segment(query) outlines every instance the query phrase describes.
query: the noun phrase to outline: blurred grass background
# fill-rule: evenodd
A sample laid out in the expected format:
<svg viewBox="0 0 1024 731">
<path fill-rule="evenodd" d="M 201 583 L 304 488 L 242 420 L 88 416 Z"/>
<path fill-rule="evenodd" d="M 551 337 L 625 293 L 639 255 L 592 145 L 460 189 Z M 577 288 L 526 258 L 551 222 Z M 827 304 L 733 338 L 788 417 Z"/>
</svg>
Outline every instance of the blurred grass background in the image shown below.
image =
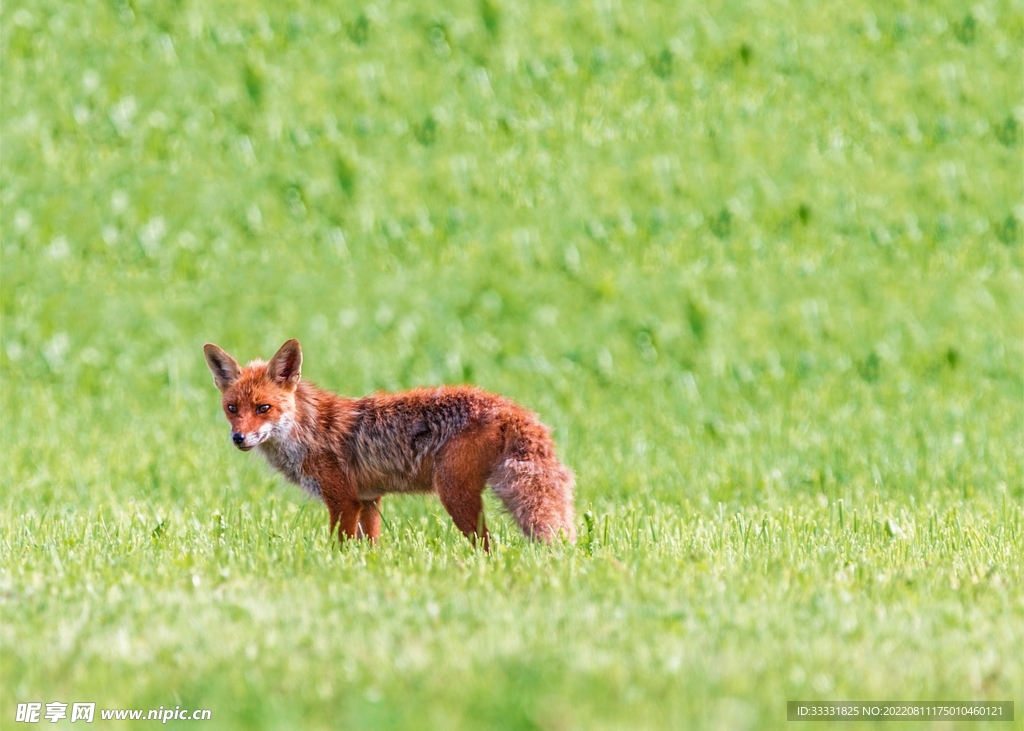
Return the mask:
<svg viewBox="0 0 1024 731">
<path fill-rule="evenodd" d="M 899 699 L 1020 694 L 1021 665 L 1002 652 L 1021 643 L 1021 568 L 1024 178 L 1023 11 L 1020 2 L 844 3 L 475 2 L 346 4 L 118 1 L 5 3 L 1 9 L 0 192 L 3 448 L 3 715 L 29 695 L 93 692 L 112 703 L 161 703 L 184 687 L 225 726 L 326 725 L 344 696 L 364 698 L 346 711 L 353 725 L 415 727 L 421 707 L 432 725 L 512 727 L 775 725 L 788 699 L 898 690 Z M 289 336 L 304 342 L 304 377 L 346 394 L 467 381 L 517 398 L 553 425 L 562 457 L 577 471 L 582 546 L 550 554 L 524 546 L 503 522 L 507 564 L 468 554 L 434 501 L 389 501 L 384 547 L 329 550 L 322 511 L 231 448 L 200 346 L 213 340 L 242 360 L 268 356 Z M 854 607 L 863 638 L 797 662 L 807 626 L 836 633 L 843 603 L 883 575 L 912 575 L 897 593 Z M 409 616 L 432 606 L 455 625 L 431 628 L 409 673 L 371 652 L 341 660 L 384 607 L 381 647 L 410 640 Z M 124 643 L 155 642 L 164 661 L 140 675 L 135 650 L 112 654 L 88 642 L 137 614 L 162 630 L 125 629 Z M 650 658 L 671 636 L 683 643 L 685 693 Z M 433 560 L 471 584 L 481 571 L 473 601 L 434 584 Z M 318 641 L 352 672 L 290 662 Z M 490 634 L 476 628 L 496 593 L 510 603 Z M 233 612 L 229 599 L 258 594 L 268 616 Z M 923 634 L 919 645 L 893 650 L 903 619 Z M 878 656 L 908 669 L 888 686 L 873 665 Z M 292 542 L 306 550 L 291 576 L 277 567 Z M 202 660 L 231 626 L 238 651 Z M 483 648 L 480 658 L 460 665 L 445 648 Z M 761 649 L 752 666 L 731 643 L 745 638 Z M 97 615 L 96 600 L 116 590 L 119 610 Z M 354 591 L 374 606 L 344 620 Z M 523 595 L 514 587 L 525 570 L 543 587 Z M 304 598 L 296 627 L 283 618 L 298 591 Z M 249 653 L 270 626 L 284 640 Z M 680 594 L 725 618 L 676 606 Z M 802 588 L 787 588 L 795 565 L 804 555 Z M 540 598 L 551 604 L 543 619 L 525 610 Z M 505 646 L 533 621 L 545 629 Z M 372 701 L 391 686 L 389 713 Z M 800 518 L 807 531 L 771 532 Z M 335 639 L 313 640 L 321 620 Z M 60 617 L 84 617 L 63 631 Z"/>
</svg>

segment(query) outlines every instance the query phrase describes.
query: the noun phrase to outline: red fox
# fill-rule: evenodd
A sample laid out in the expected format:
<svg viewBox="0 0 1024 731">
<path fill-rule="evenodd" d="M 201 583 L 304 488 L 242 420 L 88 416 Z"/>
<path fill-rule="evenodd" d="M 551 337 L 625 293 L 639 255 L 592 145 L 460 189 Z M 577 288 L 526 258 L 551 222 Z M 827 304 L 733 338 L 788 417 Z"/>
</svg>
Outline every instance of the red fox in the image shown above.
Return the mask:
<svg viewBox="0 0 1024 731">
<path fill-rule="evenodd" d="M 385 494 L 435 491 L 457 527 L 476 544 L 478 538 L 489 551 L 489 536 L 483 518 L 482 490 L 488 483 L 527 537 L 549 542 L 560 536 L 574 542 L 574 474 L 557 459 L 550 432 L 535 415 L 507 399 L 473 387 L 451 386 L 415 389 L 398 393 L 378 393 L 358 399 L 341 397 L 300 380 L 302 356 L 298 340 L 288 340 L 267 363 L 257 359 L 244 368 L 216 344 L 204 345 L 205 359 L 222 394 L 222 406 L 231 425 L 231 440 L 240 451 L 259 450 L 273 468 L 327 505 L 331 536 L 376 539 L 380 536 L 380 499 Z"/>
</svg>

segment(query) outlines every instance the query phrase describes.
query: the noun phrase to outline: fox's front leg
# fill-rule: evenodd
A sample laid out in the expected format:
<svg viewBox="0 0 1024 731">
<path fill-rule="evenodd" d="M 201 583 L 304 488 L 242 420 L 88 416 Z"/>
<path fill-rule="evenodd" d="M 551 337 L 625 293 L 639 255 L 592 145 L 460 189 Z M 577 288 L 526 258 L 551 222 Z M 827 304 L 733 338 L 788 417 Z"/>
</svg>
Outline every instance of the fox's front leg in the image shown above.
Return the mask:
<svg viewBox="0 0 1024 731">
<path fill-rule="evenodd" d="M 359 537 L 359 528 L 362 503 L 357 500 L 338 500 L 332 499 L 325 495 L 325 501 L 329 512 L 330 530 L 330 536 L 337 535 L 339 541 Z"/>
<path fill-rule="evenodd" d="M 379 508 L 381 497 L 375 499 L 362 501 L 362 508 L 359 520 L 359 533 L 360 537 L 376 542 L 380 535 L 381 525 L 381 519 Z"/>
<path fill-rule="evenodd" d="M 304 466 L 306 473 L 312 476 L 318 483 L 321 496 L 328 509 L 330 536 L 337 535 L 339 541 L 358 537 L 361 513 L 364 505 L 358 498 L 354 483 L 342 467 L 325 460 L 308 460 Z"/>
</svg>

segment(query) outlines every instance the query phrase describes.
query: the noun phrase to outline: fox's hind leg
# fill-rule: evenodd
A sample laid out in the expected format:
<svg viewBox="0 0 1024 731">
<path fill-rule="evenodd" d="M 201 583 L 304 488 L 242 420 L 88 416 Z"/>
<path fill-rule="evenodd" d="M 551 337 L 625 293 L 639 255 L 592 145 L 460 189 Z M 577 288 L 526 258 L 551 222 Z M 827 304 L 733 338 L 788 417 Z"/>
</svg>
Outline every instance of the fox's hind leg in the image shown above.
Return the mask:
<svg viewBox="0 0 1024 731">
<path fill-rule="evenodd" d="M 442 504 L 451 516 L 456 526 L 476 545 L 478 539 L 482 540 L 483 549 L 489 552 L 489 534 L 484 521 L 482 493 L 496 447 L 486 434 L 476 434 L 451 441 L 437 457 L 434 467 L 433 483 Z"/>
<path fill-rule="evenodd" d="M 450 514 L 456 526 L 476 545 L 478 538 L 482 539 L 483 549 L 489 552 L 489 534 L 484 520 L 482 499 L 483 479 L 478 482 L 467 480 L 451 474 L 435 476 L 435 484 L 441 503 Z"/>
</svg>

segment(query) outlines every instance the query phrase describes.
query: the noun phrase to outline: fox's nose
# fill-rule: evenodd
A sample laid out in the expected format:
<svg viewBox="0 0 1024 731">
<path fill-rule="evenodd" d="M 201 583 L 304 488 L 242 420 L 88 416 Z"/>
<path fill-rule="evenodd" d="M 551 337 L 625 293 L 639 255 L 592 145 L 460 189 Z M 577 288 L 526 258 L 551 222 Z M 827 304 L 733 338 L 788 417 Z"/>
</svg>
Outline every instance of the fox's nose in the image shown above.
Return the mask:
<svg viewBox="0 0 1024 731">
<path fill-rule="evenodd" d="M 244 434 L 236 432 L 231 435 L 232 440 L 236 446 L 240 446 L 244 443 L 245 439 Z"/>
</svg>

